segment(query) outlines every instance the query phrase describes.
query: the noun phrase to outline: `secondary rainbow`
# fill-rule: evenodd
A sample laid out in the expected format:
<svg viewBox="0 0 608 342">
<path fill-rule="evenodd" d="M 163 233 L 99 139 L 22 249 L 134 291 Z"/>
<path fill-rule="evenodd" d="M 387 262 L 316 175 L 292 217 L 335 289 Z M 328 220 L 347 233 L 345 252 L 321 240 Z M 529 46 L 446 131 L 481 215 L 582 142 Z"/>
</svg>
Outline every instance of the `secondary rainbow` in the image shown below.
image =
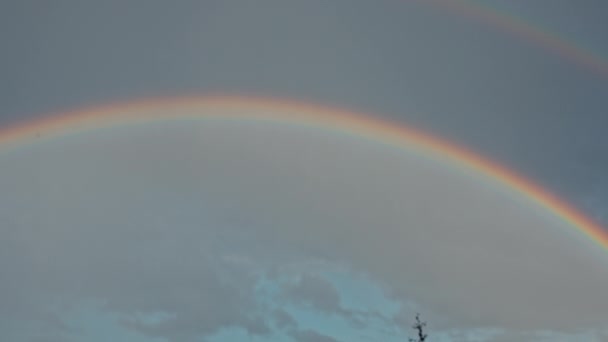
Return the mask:
<svg viewBox="0 0 608 342">
<path fill-rule="evenodd" d="M 581 47 L 576 44 L 565 39 L 556 34 L 518 18 L 513 14 L 491 8 L 488 4 L 463 0 L 419 0 L 420 3 L 433 5 L 437 8 L 441 8 L 479 22 L 486 24 L 499 30 L 527 40 L 538 46 L 555 53 L 568 60 L 596 72 L 604 77 L 608 77 L 608 60 L 600 55 Z"/>
<path fill-rule="evenodd" d="M 248 120 L 291 123 L 345 132 L 377 142 L 401 148 L 414 147 L 430 157 L 434 157 L 470 170 L 478 176 L 484 176 L 528 198 L 577 229 L 608 252 L 608 232 L 596 223 L 557 197 L 509 169 L 479 156 L 465 148 L 402 124 L 375 119 L 368 115 L 339 109 L 278 99 L 225 96 L 209 96 L 204 97 L 156 98 L 140 101 L 102 106 L 87 110 L 70 112 L 7 127 L 0 130 L 0 152 L 14 149 L 29 143 L 41 143 L 47 139 L 111 126 L 160 121 L 186 120 L 219 117 L 212 114 L 214 108 L 222 110 L 221 119 Z M 287 113 L 286 115 L 276 115 L 277 111 Z"/>
</svg>

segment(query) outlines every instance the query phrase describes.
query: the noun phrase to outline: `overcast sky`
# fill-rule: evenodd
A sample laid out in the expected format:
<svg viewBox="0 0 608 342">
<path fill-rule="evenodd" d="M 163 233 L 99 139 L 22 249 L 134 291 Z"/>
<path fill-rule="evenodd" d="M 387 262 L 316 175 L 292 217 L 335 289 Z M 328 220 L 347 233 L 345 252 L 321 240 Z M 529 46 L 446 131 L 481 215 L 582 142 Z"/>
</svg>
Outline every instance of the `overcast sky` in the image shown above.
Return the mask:
<svg viewBox="0 0 608 342">
<path fill-rule="evenodd" d="M 16 341 L 115 340 L 182 341 L 213 336 L 215 342 L 239 339 L 314 341 L 355 340 L 361 335 L 388 340 L 404 337 L 415 309 L 425 312 L 437 329 L 454 340 L 469 333 L 501 340 L 542 340 L 538 333 L 573 335 L 579 323 L 588 334 L 605 326 L 608 317 L 600 290 L 607 285 L 605 261 L 574 235 L 555 234 L 569 229 L 513 198 L 506 199 L 476 183 L 463 181 L 453 169 L 419 162 L 421 157 L 331 135 L 249 126 L 222 127 L 200 142 L 200 131 L 209 128 L 157 127 L 66 139 L 0 155 L 2 247 L 0 297 L 5 302 L 0 337 Z M 237 94 L 281 97 L 354 109 L 412 125 L 460 143 L 518 171 L 566 199 L 602 223 L 608 223 L 608 139 L 607 135 L 608 75 L 513 32 L 435 2 L 397 0 L 215 1 L 44 1 L 22 0 L 0 3 L 0 125 L 105 103 L 171 95 Z M 493 1 L 483 3 L 608 59 L 606 5 L 603 1 L 536 0 Z M 385 196 L 390 203 L 412 203 L 408 208 L 388 206 L 367 193 Z M 201 164 L 201 155 L 221 166 L 210 170 Z M 464 230 L 452 237 L 446 227 L 455 225 Z M 201 169 L 208 188 L 196 185 Z M 369 225 L 379 223 L 379 233 L 370 233 Z M 32 335 L 32 322 L 44 332 Z M 472 198 L 466 204 L 459 200 L 464 193 Z M 164 166 L 156 165 L 160 150 Z M 333 147 L 318 146 L 317 138 Z M 409 229 L 397 231 L 406 221 Z M 483 281 L 471 284 L 481 273 Z M 66 280 L 78 276 L 82 283 Z"/>
</svg>

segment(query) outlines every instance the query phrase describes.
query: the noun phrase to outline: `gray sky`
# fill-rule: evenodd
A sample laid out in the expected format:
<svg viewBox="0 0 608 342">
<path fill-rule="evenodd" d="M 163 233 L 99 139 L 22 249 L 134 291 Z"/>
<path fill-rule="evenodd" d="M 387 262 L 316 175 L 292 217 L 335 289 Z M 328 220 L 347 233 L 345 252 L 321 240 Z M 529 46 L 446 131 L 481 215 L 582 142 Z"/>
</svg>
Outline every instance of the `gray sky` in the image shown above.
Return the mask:
<svg viewBox="0 0 608 342">
<path fill-rule="evenodd" d="M 80 107 L 159 96 L 222 93 L 281 97 L 351 108 L 410 124 L 463 144 L 530 177 L 604 223 L 608 223 L 605 205 L 608 200 L 608 138 L 604 131 L 608 124 L 608 77 L 526 39 L 470 17 L 423 1 L 319 1 L 151 1 L 112 0 L 93 2 L 70 0 L 43 1 L 23 0 L 0 3 L 0 91 L 0 126 Z M 370 256 L 358 243 L 391 243 L 390 227 L 385 234 L 352 235 L 352 243 L 317 245 L 318 235 L 303 236 L 294 221 L 304 203 L 320 215 L 317 230 L 328 224 L 319 204 L 290 202 L 276 193 L 257 207 L 245 197 L 261 193 L 260 183 L 272 187 L 281 166 L 272 164 L 269 172 L 260 165 L 266 156 L 251 159 L 246 177 L 238 164 L 228 185 L 247 203 L 235 209 L 227 198 L 224 218 L 217 203 L 226 189 L 215 189 L 216 197 L 198 198 L 185 183 L 150 189 L 165 194 L 174 190 L 180 205 L 171 204 L 171 195 L 152 204 L 136 197 L 123 207 L 106 197 L 97 198 L 113 217 L 78 201 L 84 190 L 70 182 L 84 186 L 90 175 L 98 173 L 82 157 L 101 158 L 115 177 L 147 173 L 146 156 L 163 150 L 172 163 L 190 166 L 168 170 L 166 174 L 192 180 L 188 170 L 201 167 L 192 157 L 196 152 L 172 155 L 170 150 L 197 144 L 186 138 L 157 132 L 157 136 L 142 134 L 107 152 L 105 143 L 79 141 L 76 148 L 66 140 L 47 147 L 63 154 L 55 159 L 39 155 L 4 157 L 2 178 L 2 223 L 17 241 L 6 240 L 0 271 L 17 280 L 4 285 L 3 299 L 18 291 L 31 302 L 7 305 L 4 314 L 25 320 L 38 319 L 58 337 L 75 326 L 111 331 L 113 317 L 95 308 L 103 298 L 113 315 L 140 310 L 162 316 L 181 312 L 184 318 L 153 328 L 129 315 L 123 324 L 144 335 L 186 340 L 230 323 L 264 336 L 265 329 L 283 328 L 284 340 L 323 341 L 322 325 L 304 311 L 332 310 L 340 320 L 332 323 L 334 328 L 373 322 L 379 330 L 391 328 L 385 317 L 408 318 L 411 312 L 395 305 L 418 300 L 441 330 L 486 328 L 499 321 L 508 330 L 502 338 L 533 339 L 531 329 L 556 329 L 552 324 L 568 325 L 554 305 L 559 294 L 590 328 L 608 320 L 604 303 L 594 300 L 598 284 L 605 287 L 605 264 L 574 251 L 568 255 L 547 254 L 542 260 L 552 266 L 558 259 L 573 267 L 556 266 L 533 286 L 541 294 L 523 302 L 492 291 L 519 290 L 517 281 L 538 273 L 505 264 L 499 274 L 488 273 L 488 284 L 517 283 L 511 286 L 468 287 L 466 273 L 479 274 L 474 264 L 457 269 L 444 261 L 488 255 L 487 243 L 463 256 L 443 245 L 434 247 L 441 251 L 407 267 L 434 266 L 416 285 L 394 275 L 397 254 Z M 605 7 L 604 1 L 536 0 L 483 2 L 607 57 Z M 145 222 L 156 236 L 140 254 L 145 261 L 156 248 L 176 249 L 189 238 L 192 222 L 234 227 L 226 236 L 214 236 L 204 256 L 196 247 L 184 248 L 184 255 L 157 260 L 158 268 L 143 273 L 157 286 L 139 297 L 131 295 L 147 281 L 140 277 L 125 278 L 126 291 L 120 292 L 112 281 L 82 284 L 78 289 L 67 287 L 60 275 L 85 274 L 89 280 L 108 279 L 103 272 L 126 274 L 139 264 L 112 269 L 126 254 Z M 336 165 L 324 147 L 308 146 L 309 154 L 285 155 L 286 163 L 299 163 L 313 180 L 328 173 L 323 196 L 309 196 L 332 203 L 332 196 L 359 197 L 348 193 L 358 178 L 367 180 L 347 157 Z M 174 266 L 181 259 L 200 258 L 194 283 L 219 295 L 201 299 L 190 307 L 179 306 L 193 298 L 162 298 L 175 284 L 156 278 L 170 269 L 178 280 L 194 271 Z M 96 218 L 89 232 L 104 232 L 100 227 L 126 222 L 138 209 L 144 217 L 150 207 L 168 209 L 161 219 L 144 218 L 120 229 L 126 236 L 111 230 L 99 235 L 69 230 L 93 222 L 83 214 L 63 217 L 75 202 Z M 494 210 L 491 203 L 505 199 L 491 197 L 483 213 L 489 222 L 497 222 L 496 215 L 505 215 L 509 230 L 551 224 L 527 212 Z M 74 318 L 43 315 L 61 288 L 92 303 L 69 309 Z M 388 165 L 409 170 L 408 157 L 390 157 L 391 151 L 375 151 L 373 146 L 361 146 L 360 158 L 378 158 L 367 172 L 383 172 Z M 85 250 L 63 249 L 62 235 L 80 241 L 125 240 L 108 261 L 104 244 Z M 275 219 L 292 229 L 272 241 L 250 242 L 266 237 L 269 217 L 259 217 L 285 202 L 284 216 Z M 361 271 L 373 280 L 353 281 L 374 304 L 349 303 L 348 287 L 338 285 L 345 271 L 349 280 Z M 215 135 L 223 150 L 206 151 L 216 159 L 240 153 L 241 140 L 225 141 Z M 476 183 L 453 188 L 452 175 L 444 175 L 448 192 L 439 196 L 446 201 L 472 186 L 483 197 Z M 64 261 L 84 252 L 103 271 L 89 277 L 84 263 Z M 499 306 L 509 313 L 520 310 L 527 305 L 537 327 L 524 327 L 527 317 L 493 312 Z M 364 201 L 355 205 L 367 208 L 367 221 L 392 209 Z M 174 240 L 163 238 L 162 227 L 179 221 L 184 233 Z M 117 188 L 111 174 L 90 184 L 94 192 Z M 400 189 L 374 183 L 375 191 L 403 200 Z M 443 278 L 463 292 L 439 297 Z M 340 172 L 313 169 L 326 164 L 343 167 L 350 178 L 335 178 Z M 149 185 L 147 177 L 137 177 L 127 185 L 145 192 Z M 36 197 L 39 208 L 31 215 L 16 210 Z M 538 232 L 539 241 L 510 241 L 524 250 L 549 238 Z M 260 305 L 260 296 L 247 292 L 260 287 L 269 293 L 269 303 Z M 313 143 L 303 138 L 287 145 L 286 152 Z M 42 221 L 52 227 L 47 241 L 38 230 Z M 36 259 L 36 252 L 56 254 L 59 261 Z M 360 217 L 346 217 L 335 226 L 344 228 Z M 448 219 L 438 217 L 432 226 L 444 230 Z M 239 232 L 245 227 L 258 230 L 246 239 Z M 291 185 L 293 175 L 280 174 L 277 179 Z M 578 285 L 588 297 L 569 296 Z M 219 315 L 206 316 L 208 308 L 223 307 Z M 395 222 L 403 222 L 402 212 L 394 208 Z M 410 256 L 423 254 L 413 247 L 403 252 Z M 247 339 L 227 331 L 224 339 Z M 255 263 L 254 272 L 240 270 L 251 262 Z M 189 202 L 177 195 L 184 193 L 197 197 Z M 498 239 L 469 232 L 483 241 Z M 197 316 L 207 317 L 205 325 L 191 318 Z M 47 306 L 36 309 L 37 295 Z M 478 316 L 463 315 L 459 310 L 475 311 Z M 557 235 L 555 243 L 573 243 Z M 0 326 L 0 333 L 20 333 Z M 283 266 L 267 261 L 281 257 Z M 587 279 L 572 285 L 566 279 Z M 155 147 L 142 148 L 137 139 Z M 149 298 L 160 298 L 148 309 Z M 43 289 L 33 285 L 45 278 Z M 521 254 L 524 261 L 537 255 Z M 225 262 L 227 272 L 216 271 Z M 503 262 L 490 258 L 487 265 Z M 32 242 L 34 250 L 21 249 Z M 137 154 L 137 164 L 127 163 Z M 98 328 L 86 325 L 97 320 Z M 431 175 L 425 182 L 438 182 Z M 282 145 L 285 136 L 275 137 Z M 488 301 L 473 300 L 483 295 Z M 420 195 L 411 204 L 419 205 Z M 58 196 L 66 201 L 51 201 Z"/>
</svg>

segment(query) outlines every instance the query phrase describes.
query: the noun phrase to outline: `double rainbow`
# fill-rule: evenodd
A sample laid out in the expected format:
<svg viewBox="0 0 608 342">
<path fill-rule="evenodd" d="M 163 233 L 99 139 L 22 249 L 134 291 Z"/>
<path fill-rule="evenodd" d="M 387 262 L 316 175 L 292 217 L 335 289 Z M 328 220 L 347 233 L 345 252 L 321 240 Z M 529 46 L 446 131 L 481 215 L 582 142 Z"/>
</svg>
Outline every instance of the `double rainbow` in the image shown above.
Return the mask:
<svg viewBox="0 0 608 342">
<path fill-rule="evenodd" d="M 479 156 L 464 148 L 404 125 L 374 119 L 370 116 L 342 110 L 281 100 L 222 96 L 158 99 L 103 106 L 83 111 L 76 111 L 10 126 L 0 129 L 0 151 L 58 136 L 109 126 L 142 122 L 190 119 L 203 119 L 212 115 L 213 108 L 230 109 L 231 118 L 239 120 L 265 120 L 273 122 L 286 122 L 348 132 L 354 135 L 398 147 L 416 147 L 422 152 L 471 170 L 473 174 L 490 178 L 530 199 L 581 232 L 608 252 L 608 231 L 557 197 L 509 169 Z M 596 72 L 603 76 L 608 76 L 608 61 L 597 54 L 586 50 L 536 26 L 519 19 L 513 15 L 495 10 L 485 5 L 467 0 L 419 0 L 424 4 L 430 4 L 481 22 L 529 41 L 562 57 Z M 288 116 L 273 114 L 281 111 L 290 112 Z M 252 109 L 255 115 L 246 114 Z M 269 114 L 263 114 L 265 108 Z"/>
</svg>

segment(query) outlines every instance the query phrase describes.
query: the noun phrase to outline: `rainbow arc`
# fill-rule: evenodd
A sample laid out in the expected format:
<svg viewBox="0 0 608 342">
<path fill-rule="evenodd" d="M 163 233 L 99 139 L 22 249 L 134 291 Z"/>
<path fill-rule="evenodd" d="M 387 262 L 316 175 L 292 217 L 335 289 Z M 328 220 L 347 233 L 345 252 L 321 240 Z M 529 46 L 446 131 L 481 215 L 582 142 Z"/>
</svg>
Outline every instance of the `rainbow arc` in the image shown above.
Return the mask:
<svg viewBox="0 0 608 342">
<path fill-rule="evenodd" d="M 467 149 L 424 132 L 402 124 L 375 119 L 369 115 L 333 108 L 282 100 L 226 96 L 175 98 L 158 98 L 142 101 L 104 106 L 82 111 L 76 111 L 10 126 L 0 130 L 0 153 L 14 150 L 29 144 L 43 143 L 49 139 L 109 127 L 160 121 L 220 119 L 264 121 L 308 126 L 348 133 L 355 136 L 399 148 L 416 149 L 425 155 L 468 170 L 474 176 L 486 178 L 527 198 L 561 219 L 603 248 L 608 252 L 608 232 L 592 220 L 562 200 L 531 181 L 504 166 L 481 157 Z"/>
</svg>

